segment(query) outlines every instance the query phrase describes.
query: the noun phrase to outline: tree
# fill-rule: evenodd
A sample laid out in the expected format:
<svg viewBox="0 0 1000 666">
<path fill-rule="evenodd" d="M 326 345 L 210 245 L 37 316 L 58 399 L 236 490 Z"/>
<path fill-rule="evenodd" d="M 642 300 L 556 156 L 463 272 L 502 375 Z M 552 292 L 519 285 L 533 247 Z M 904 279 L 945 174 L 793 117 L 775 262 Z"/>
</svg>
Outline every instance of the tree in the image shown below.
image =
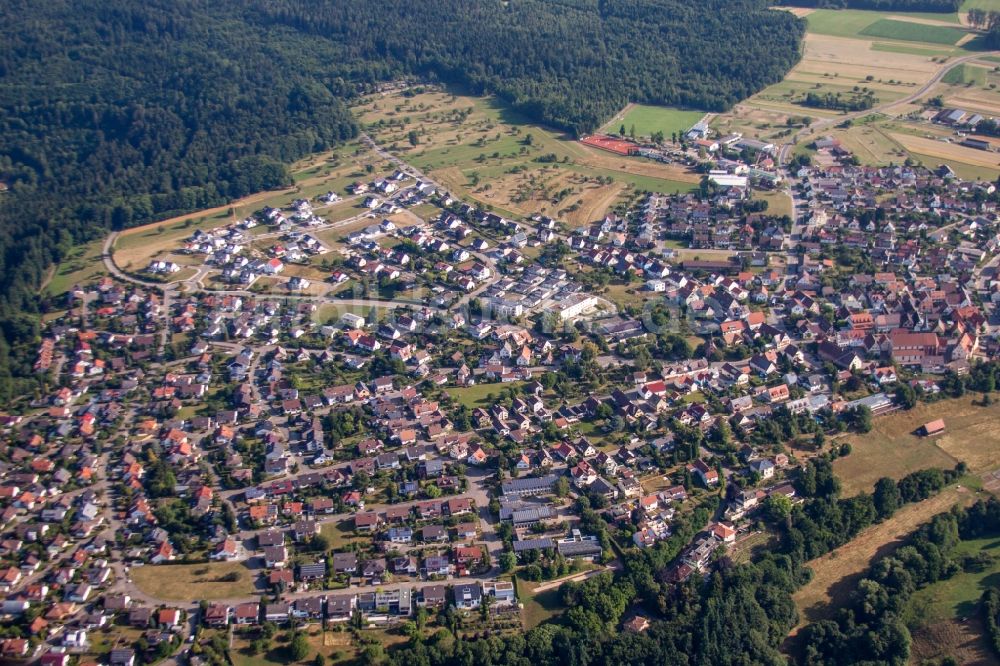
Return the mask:
<svg viewBox="0 0 1000 666">
<path fill-rule="evenodd" d="M 419 136 L 416 130 L 410 130 L 407 135 L 408 141 L 411 146 L 417 146 L 419 143 Z"/>
<path fill-rule="evenodd" d="M 554 492 L 558 497 L 563 498 L 569 494 L 570 487 L 568 479 L 564 476 L 559 476 L 554 485 Z"/>
<path fill-rule="evenodd" d="M 505 551 L 499 555 L 498 562 L 502 571 L 506 573 L 513 571 L 517 563 L 517 559 L 515 554 L 509 551 Z"/>
<path fill-rule="evenodd" d="M 308 656 L 310 649 L 308 641 L 304 633 L 298 632 L 293 638 L 290 645 L 290 652 L 291 656 L 294 661 L 302 661 Z"/>
<path fill-rule="evenodd" d="M 766 498 L 763 505 L 765 515 L 768 520 L 775 523 L 784 523 L 790 517 L 792 510 L 792 501 L 786 496 L 781 494 L 775 493 Z"/>
<path fill-rule="evenodd" d="M 891 517 L 901 504 L 901 496 L 896 482 L 892 478 L 884 477 L 879 479 L 876 483 L 873 495 L 873 499 L 876 511 L 880 519 L 885 519 Z"/>
</svg>

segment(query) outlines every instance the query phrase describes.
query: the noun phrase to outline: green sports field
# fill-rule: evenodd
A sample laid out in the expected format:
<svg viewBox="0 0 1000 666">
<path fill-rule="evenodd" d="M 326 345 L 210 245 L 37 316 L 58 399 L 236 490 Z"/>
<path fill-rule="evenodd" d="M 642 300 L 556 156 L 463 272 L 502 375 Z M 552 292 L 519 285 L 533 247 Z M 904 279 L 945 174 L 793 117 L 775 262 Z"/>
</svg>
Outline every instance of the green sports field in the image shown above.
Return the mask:
<svg viewBox="0 0 1000 666">
<path fill-rule="evenodd" d="M 617 134 L 623 124 L 628 133 L 634 125 L 637 136 L 648 136 L 658 131 L 662 131 L 668 139 L 673 132 L 683 133 L 687 130 L 704 116 L 704 112 L 693 110 L 683 110 L 674 108 L 643 105 L 636 104 L 630 107 L 623 117 L 616 117 L 605 126 L 604 131 Z"/>
</svg>

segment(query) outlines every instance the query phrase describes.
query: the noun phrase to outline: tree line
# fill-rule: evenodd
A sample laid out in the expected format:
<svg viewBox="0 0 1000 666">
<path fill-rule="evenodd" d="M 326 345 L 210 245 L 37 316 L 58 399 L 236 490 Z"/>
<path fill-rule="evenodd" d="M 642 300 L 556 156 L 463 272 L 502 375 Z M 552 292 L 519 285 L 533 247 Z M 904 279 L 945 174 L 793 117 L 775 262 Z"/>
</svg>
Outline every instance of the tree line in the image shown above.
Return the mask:
<svg viewBox="0 0 1000 666">
<path fill-rule="evenodd" d="M 810 666 L 839 666 L 843 664 L 878 663 L 902 666 L 909 661 L 910 634 L 903 620 L 907 605 L 916 590 L 954 575 L 963 565 L 953 553 L 960 540 L 1000 536 L 1000 503 L 994 498 L 979 501 L 967 509 L 956 507 L 951 512 L 938 515 L 918 530 L 908 544 L 875 562 L 864 579 L 859 582 L 849 604 L 832 619 L 813 623 L 804 630 L 806 644 L 804 662 Z M 997 595 L 984 596 L 984 610 L 996 621 Z M 996 646 L 996 636 L 988 625 L 991 641 Z"/>
</svg>

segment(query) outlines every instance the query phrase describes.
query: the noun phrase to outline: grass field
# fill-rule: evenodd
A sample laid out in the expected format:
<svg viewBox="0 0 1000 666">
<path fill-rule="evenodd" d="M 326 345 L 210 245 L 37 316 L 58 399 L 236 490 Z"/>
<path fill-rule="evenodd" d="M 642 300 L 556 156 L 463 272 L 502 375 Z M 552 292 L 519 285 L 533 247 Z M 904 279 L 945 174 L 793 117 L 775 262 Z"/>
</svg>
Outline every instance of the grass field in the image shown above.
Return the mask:
<svg viewBox="0 0 1000 666">
<path fill-rule="evenodd" d="M 636 104 L 629 106 L 624 115 L 620 114 L 610 121 L 602 130 L 608 133 L 617 133 L 623 124 L 628 133 L 634 125 L 637 136 L 649 136 L 658 131 L 662 131 L 668 139 L 673 132 L 682 133 L 686 131 L 704 116 L 703 111 L 689 110 Z"/>
<path fill-rule="evenodd" d="M 366 98 L 353 111 L 379 143 L 430 175 L 459 197 L 492 207 L 498 213 L 514 217 L 542 212 L 576 226 L 599 219 L 634 189 L 668 192 L 689 191 L 699 179 L 684 167 L 619 156 L 586 146 L 561 133 L 532 124 L 524 117 L 505 108 L 494 99 L 470 97 L 434 90 L 407 96 L 401 93 Z M 644 122 L 642 109 L 649 109 L 645 118 L 668 117 L 679 123 L 686 112 L 696 119 L 702 114 L 642 106 L 638 118 Z M 419 134 L 416 147 L 407 141 L 410 130 Z"/>
<path fill-rule="evenodd" d="M 130 574 L 136 586 L 145 593 L 157 598 L 168 600 L 219 599 L 249 596 L 254 590 L 254 573 L 241 562 L 220 562 L 215 563 L 152 565 L 133 568 Z M 230 582 L 219 580 L 234 571 L 240 575 L 239 581 Z"/>
<path fill-rule="evenodd" d="M 810 582 L 795 592 L 793 598 L 800 614 L 800 627 L 806 623 L 829 617 L 842 605 L 853 591 L 857 582 L 874 560 L 889 553 L 902 543 L 902 539 L 935 515 L 946 511 L 959 502 L 971 502 L 975 497 L 969 489 L 953 486 L 946 489 L 936 496 L 915 504 L 906 505 L 895 513 L 891 519 L 867 529 L 845 545 L 809 563 L 814 575 Z"/>
<path fill-rule="evenodd" d="M 328 539 L 330 544 L 331 549 L 336 550 L 350 543 L 357 541 L 353 533 L 353 520 L 345 520 L 338 523 L 330 522 L 330 521 L 322 523 L 320 530 L 322 535 Z"/>
<path fill-rule="evenodd" d="M 782 191 L 754 190 L 752 196 L 752 200 L 762 200 L 768 202 L 767 214 L 779 216 L 786 215 L 791 216 L 792 212 L 792 203 L 791 199 L 786 192 Z"/>
<path fill-rule="evenodd" d="M 970 9 L 975 8 L 987 10 L 1000 11 L 1000 0 L 964 0 L 960 8 L 960 12 L 968 12 Z"/>
<path fill-rule="evenodd" d="M 994 427 L 1000 415 L 1000 405 L 996 404 L 984 407 L 972 404 L 972 396 L 962 398 L 918 405 L 914 409 L 875 419 L 872 431 L 862 436 L 852 436 L 845 441 L 851 441 L 852 453 L 834 462 L 834 470 L 842 481 L 845 496 L 869 490 L 880 477 L 900 478 L 915 470 L 930 467 L 952 468 L 959 461 L 964 461 L 972 473 L 984 473 L 1000 468 L 1000 431 Z M 946 434 L 933 438 L 919 437 L 913 434 L 921 425 L 936 418 L 944 418 L 946 426 Z"/>
<path fill-rule="evenodd" d="M 948 71 L 941 80 L 944 83 L 954 85 L 985 85 L 986 81 L 986 72 L 983 68 L 965 64 L 963 64 Z"/>
<path fill-rule="evenodd" d="M 563 610 L 560 600 L 559 589 L 555 588 L 536 593 L 535 589 L 541 585 L 516 578 L 516 593 L 519 600 L 523 605 L 522 618 L 525 630 L 529 630 L 557 616 Z"/>
<path fill-rule="evenodd" d="M 519 382 L 478 384 L 468 387 L 450 388 L 446 391 L 454 400 L 470 408 L 489 406 L 495 403 L 487 397 L 491 395 L 498 396 L 509 388 L 519 389 L 526 383 L 520 380 Z"/>
<path fill-rule="evenodd" d="M 45 288 L 46 292 L 51 295 L 60 295 L 66 293 L 75 285 L 85 283 L 104 273 L 104 267 L 101 254 L 104 239 L 99 239 L 86 245 L 74 247 L 69 256 L 57 265 L 53 270 L 52 276 Z"/>
<path fill-rule="evenodd" d="M 996 558 L 993 564 L 981 571 L 969 572 L 961 571 L 948 579 L 940 581 L 915 593 L 910 603 L 910 624 L 918 626 L 914 634 L 914 655 L 921 659 L 939 658 L 946 655 L 954 656 L 962 663 L 1000 663 L 989 649 L 978 615 L 978 602 L 985 589 L 1000 585 L 1000 539 L 980 539 L 960 542 L 955 551 L 955 559 L 986 552 Z"/>
</svg>

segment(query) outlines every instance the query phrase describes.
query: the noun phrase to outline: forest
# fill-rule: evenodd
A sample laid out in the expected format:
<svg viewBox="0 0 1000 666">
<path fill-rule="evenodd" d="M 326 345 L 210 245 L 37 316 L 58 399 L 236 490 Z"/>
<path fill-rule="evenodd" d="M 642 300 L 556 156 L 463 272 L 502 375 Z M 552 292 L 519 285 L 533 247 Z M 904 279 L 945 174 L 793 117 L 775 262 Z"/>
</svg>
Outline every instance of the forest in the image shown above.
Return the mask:
<svg viewBox="0 0 1000 666">
<path fill-rule="evenodd" d="M 123 228 L 230 201 L 248 193 L 291 184 L 286 163 L 354 138 L 359 132 L 346 104 L 381 82 L 406 76 L 449 83 L 475 93 L 493 93 L 531 119 L 575 133 L 590 131 L 630 100 L 720 110 L 778 80 L 797 62 L 805 23 L 786 12 L 768 10 L 763 0 L 523 0 L 504 4 L 465 0 L 389 0 L 375 4 L 341 0 L 77 0 L 9 0 L 0 11 L 0 254 L 0 399 L 35 391 L 30 365 L 38 339 L 38 313 L 56 305 L 37 296 L 48 270 L 77 246 Z"/>
</svg>

